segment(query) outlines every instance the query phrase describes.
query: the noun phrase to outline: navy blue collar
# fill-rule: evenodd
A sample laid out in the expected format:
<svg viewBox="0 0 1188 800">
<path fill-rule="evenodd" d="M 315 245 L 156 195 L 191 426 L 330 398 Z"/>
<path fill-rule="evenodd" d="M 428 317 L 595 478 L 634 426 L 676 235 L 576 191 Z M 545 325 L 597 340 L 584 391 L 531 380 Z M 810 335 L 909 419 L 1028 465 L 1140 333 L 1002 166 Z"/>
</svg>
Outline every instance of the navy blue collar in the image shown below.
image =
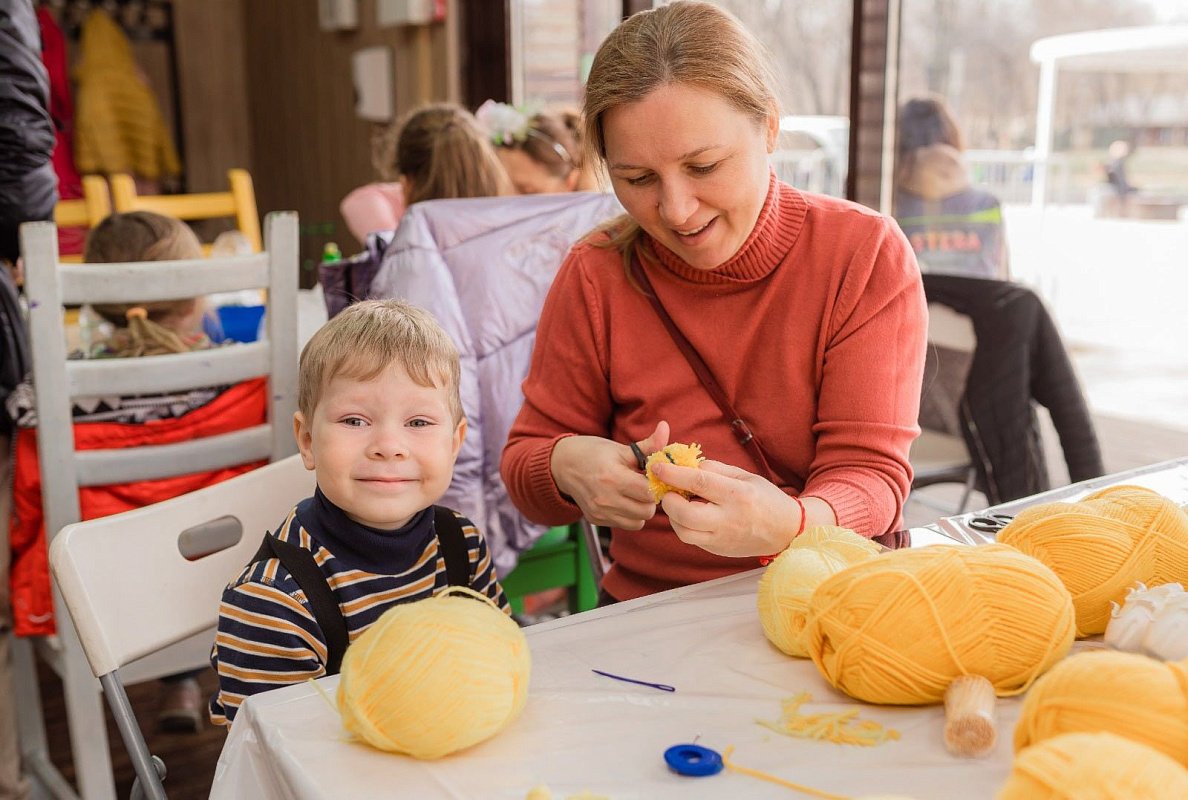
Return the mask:
<svg viewBox="0 0 1188 800">
<path fill-rule="evenodd" d="M 435 533 L 432 506 L 419 512 L 404 526 L 396 530 L 382 530 L 361 524 L 350 519 L 345 512 L 326 498 L 319 487 L 312 496 L 297 505 L 297 519 L 314 540 L 323 546 L 348 568 L 376 574 L 400 574 L 410 569 L 422 555 Z"/>
</svg>

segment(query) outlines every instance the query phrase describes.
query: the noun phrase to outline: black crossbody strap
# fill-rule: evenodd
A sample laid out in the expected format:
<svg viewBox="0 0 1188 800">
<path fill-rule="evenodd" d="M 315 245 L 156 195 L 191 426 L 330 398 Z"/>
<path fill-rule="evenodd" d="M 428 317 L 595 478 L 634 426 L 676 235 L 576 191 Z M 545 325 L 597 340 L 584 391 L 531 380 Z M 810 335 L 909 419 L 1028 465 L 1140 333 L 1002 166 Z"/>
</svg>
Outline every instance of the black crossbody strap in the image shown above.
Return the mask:
<svg viewBox="0 0 1188 800">
<path fill-rule="evenodd" d="M 440 506 L 434 506 L 434 527 L 445 563 L 448 583 L 451 586 L 469 587 L 471 582 L 471 573 L 469 555 L 464 532 L 460 521 L 451 509 Z"/>
<path fill-rule="evenodd" d="M 328 653 L 325 668 L 328 675 L 338 675 L 349 641 L 346 620 L 323 573 L 309 550 L 267 534 L 252 563 L 276 557 L 294 579 L 305 594 L 316 622 L 326 639 Z"/>
<path fill-rule="evenodd" d="M 787 482 L 772 468 L 766 451 L 750 427 L 736 410 L 700 355 L 675 324 L 659 299 L 643 268 L 637 253 L 633 253 L 631 260 L 631 273 L 651 304 L 673 340 L 704 387 L 724 416 L 736 438 L 752 456 L 765 474 L 763 476 L 777 485 L 797 486 L 797 483 Z"/>
</svg>

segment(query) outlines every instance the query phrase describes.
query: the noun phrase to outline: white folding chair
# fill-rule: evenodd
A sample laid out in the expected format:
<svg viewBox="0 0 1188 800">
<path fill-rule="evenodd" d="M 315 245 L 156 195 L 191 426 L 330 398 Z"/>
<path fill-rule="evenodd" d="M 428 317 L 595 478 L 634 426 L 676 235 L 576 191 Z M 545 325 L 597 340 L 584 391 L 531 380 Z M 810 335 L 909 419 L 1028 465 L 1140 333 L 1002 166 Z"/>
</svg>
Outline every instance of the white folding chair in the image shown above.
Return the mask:
<svg viewBox="0 0 1188 800">
<path fill-rule="evenodd" d="M 921 414 L 921 434 L 912 446 L 909 459 L 913 469 L 913 490 L 941 483 L 962 483 L 963 491 L 955 513 L 963 513 L 974 488 L 977 473 L 961 430 L 960 407 L 965 394 L 968 375 L 977 341 L 972 320 L 945 305 L 929 302 L 928 346 Z M 919 495 L 913 494 L 912 499 L 925 502 Z"/>
<path fill-rule="evenodd" d="M 264 534 L 282 521 L 293 505 L 314 492 L 314 477 L 296 455 L 213 486 L 140 509 L 67 526 L 55 537 L 50 550 L 51 568 L 94 676 L 99 679 L 145 795 L 153 800 L 165 799 L 163 762 L 150 753 L 125 692 L 121 670 L 138 659 L 202 633 L 209 651 L 223 586 L 249 562 L 259 547 Z"/>
<path fill-rule="evenodd" d="M 183 475 L 267 459 L 275 461 L 297 452 L 290 425 L 296 402 L 297 337 L 298 221 L 295 212 L 278 212 L 267 217 L 265 252 L 246 256 L 185 261 L 96 265 L 59 263 L 56 227 L 50 223 L 29 223 L 21 227 L 38 418 L 38 447 L 46 534 L 50 542 L 63 527 L 80 520 L 79 487 L 115 484 Z M 267 340 L 189 353 L 129 359 L 67 360 L 63 304 L 148 302 L 259 288 L 267 289 Z M 71 405 L 76 397 L 158 393 L 229 384 L 264 375 L 270 376 L 268 424 L 226 434 L 170 445 L 75 452 Z M 18 640 L 14 649 L 18 720 L 24 764 L 54 797 L 114 800 L 115 790 L 101 700 L 67 613 L 56 614 L 57 638 L 36 640 L 36 651 L 62 676 L 78 795 L 49 760 L 36 676 L 34 648 L 29 640 Z M 206 663 L 210 637 L 154 655 L 124 674 L 127 683 L 171 674 Z"/>
</svg>

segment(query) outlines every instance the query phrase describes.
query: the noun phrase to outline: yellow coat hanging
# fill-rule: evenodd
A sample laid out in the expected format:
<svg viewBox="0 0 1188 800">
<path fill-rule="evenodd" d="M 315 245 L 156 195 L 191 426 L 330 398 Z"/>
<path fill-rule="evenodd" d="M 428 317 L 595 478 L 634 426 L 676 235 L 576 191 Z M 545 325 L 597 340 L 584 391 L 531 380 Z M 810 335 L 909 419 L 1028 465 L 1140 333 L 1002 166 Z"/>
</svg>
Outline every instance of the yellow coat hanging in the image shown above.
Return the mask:
<svg viewBox="0 0 1188 800">
<path fill-rule="evenodd" d="M 82 26 L 80 56 L 74 72 L 77 83 L 77 106 L 75 143 L 77 167 L 82 174 L 130 172 L 148 179 L 177 175 L 181 172 L 180 160 L 153 93 L 144 80 L 134 60 L 129 42 L 120 28 L 104 10 L 96 9 L 90 13 Z"/>
</svg>

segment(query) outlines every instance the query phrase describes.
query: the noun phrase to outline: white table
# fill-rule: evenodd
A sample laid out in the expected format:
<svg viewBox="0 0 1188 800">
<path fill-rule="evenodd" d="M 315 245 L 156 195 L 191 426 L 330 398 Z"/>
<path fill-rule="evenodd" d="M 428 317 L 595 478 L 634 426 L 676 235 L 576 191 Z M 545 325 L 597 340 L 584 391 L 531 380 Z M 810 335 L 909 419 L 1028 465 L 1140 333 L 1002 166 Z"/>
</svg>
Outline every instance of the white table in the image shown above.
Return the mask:
<svg viewBox="0 0 1188 800">
<path fill-rule="evenodd" d="M 755 609 L 758 570 L 526 628 L 534 660 L 529 700 L 522 715 L 495 739 L 436 762 L 419 762 L 346 741 L 338 716 L 308 683 L 252 697 L 242 707 L 220 757 L 211 797 L 313 800 L 385 797 L 438 798 L 523 798 L 537 783 L 546 783 L 557 799 L 586 790 L 612 798 L 788 798 L 805 796 L 747 776 L 725 772 L 709 778 L 683 778 L 668 771 L 661 756 L 668 746 L 694 740 L 720 752 L 734 744 L 736 762 L 821 790 L 846 795 L 893 793 L 924 800 L 991 799 L 1011 769 L 1012 736 L 1022 703 L 1020 698 L 998 700 L 998 747 L 985 759 L 959 759 L 948 754 L 941 741 L 943 709 L 861 706 L 861 716 L 900 731 L 902 739 L 871 748 L 784 738 L 755 723 L 756 719 L 778 720 L 781 699 L 805 690 L 814 696 L 804 713 L 852 708 L 856 703 L 828 686 L 810 661 L 786 657 L 764 639 Z M 1007 514 L 1039 502 L 1074 499 L 1110 484 L 1133 483 L 1155 489 L 1181 503 L 1188 501 L 1188 458 L 1075 485 L 995 508 Z M 913 530 L 912 545 L 986 541 L 986 537 L 965 526 L 969 514 Z M 647 681 L 675 685 L 675 694 L 625 684 L 592 674 L 594 668 Z M 333 697 L 339 679 L 327 677 L 318 683 Z M 1073 650 L 1102 646 L 1079 641 Z"/>
</svg>

